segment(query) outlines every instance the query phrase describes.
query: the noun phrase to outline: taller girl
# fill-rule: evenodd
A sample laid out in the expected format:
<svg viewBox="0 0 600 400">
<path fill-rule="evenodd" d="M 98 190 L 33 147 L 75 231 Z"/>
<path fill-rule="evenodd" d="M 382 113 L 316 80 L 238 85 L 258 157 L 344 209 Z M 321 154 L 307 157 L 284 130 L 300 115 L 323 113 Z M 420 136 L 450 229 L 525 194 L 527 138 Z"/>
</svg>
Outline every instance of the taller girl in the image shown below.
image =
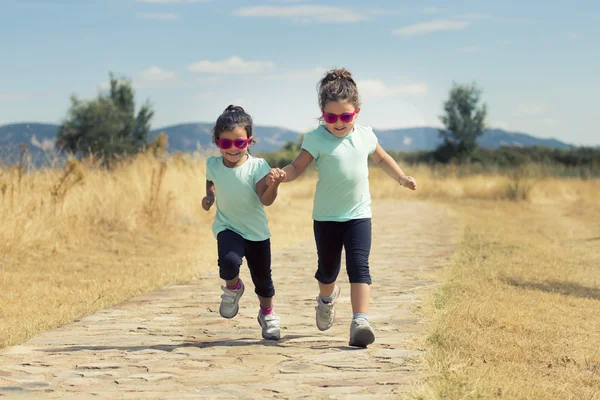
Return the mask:
<svg viewBox="0 0 600 400">
<path fill-rule="evenodd" d="M 371 278 L 369 268 L 369 259 L 371 244 L 371 198 L 369 190 L 368 157 L 399 184 L 412 190 L 416 189 L 416 180 L 406 175 L 394 160 L 380 145 L 371 127 L 355 124 L 360 111 L 359 95 L 356 84 L 350 72 L 345 69 L 331 69 L 318 85 L 319 104 L 322 112 L 321 125 L 304 137 L 301 151 L 293 163 L 283 168 L 286 175 L 284 182 L 293 181 L 304 172 L 311 162 L 315 159 L 318 172 L 318 179 L 313 209 L 314 231 L 318 256 L 318 267 L 315 276 L 319 284 L 320 293 L 317 297 L 316 314 L 316 326 L 323 331 L 329 329 L 334 322 L 336 301 L 340 293 L 340 287 L 336 282 L 340 271 L 342 247 L 346 253 L 346 267 L 351 287 L 351 298 L 353 318 L 350 328 L 350 346 L 365 347 L 375 341 L 375 335 L 368 318 Z M 276 183 L 273 178 L 267 177 L 267 184 Z"/>
</svg>

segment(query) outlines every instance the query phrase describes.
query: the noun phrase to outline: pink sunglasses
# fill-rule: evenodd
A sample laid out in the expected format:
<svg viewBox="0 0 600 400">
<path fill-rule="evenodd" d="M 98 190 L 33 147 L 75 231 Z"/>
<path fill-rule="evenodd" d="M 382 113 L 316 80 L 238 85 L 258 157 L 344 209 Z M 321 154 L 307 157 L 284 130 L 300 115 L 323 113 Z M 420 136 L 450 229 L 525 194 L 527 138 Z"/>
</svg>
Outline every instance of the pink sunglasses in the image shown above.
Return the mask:
<svg viewBox="0 0 600 400">
<path fill-rule="evenodd" d="M 237 139 L 233 140 L 229 139 L 219 139 L 218 138 L 217 143 L 220 149 L 227 149 L 231 148 L 232 145 L 236 148 L 240 150 L 245 149 L 251 141 L 251 137 L 247 139 Z"/>
<path fill-rule="evenodd" d="M 332 113 L 327 113 L 323 112 L 322 116 L 326 123 L 331 124 L 337 122 L 338 118 L 344 123 L 350 123 L 353 119 L 355 115 L 357 115 L 360 110 L 361 109 L 355 109 L 355 111 L 351 113 L 336 114 Z"/>
</svg>

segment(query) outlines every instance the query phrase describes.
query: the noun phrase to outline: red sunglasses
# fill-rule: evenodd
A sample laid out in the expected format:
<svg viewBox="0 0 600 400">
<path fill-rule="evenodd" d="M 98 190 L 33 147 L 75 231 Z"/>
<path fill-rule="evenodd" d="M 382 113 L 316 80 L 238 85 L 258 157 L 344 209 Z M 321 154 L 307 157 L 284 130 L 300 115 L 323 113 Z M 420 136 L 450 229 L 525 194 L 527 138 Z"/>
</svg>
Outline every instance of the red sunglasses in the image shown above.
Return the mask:
<svg viewBox="0 0 600 400">
<path fill-rule="evenodd" d="M 353 119 L 355 115 L 357 115 L 360 110 L 361 109 L 355 109 L 355 111 L 351 113 L 344 113 L 339 115 L 337 114 L 331 113 L 327 113 L 323 112 L 322 116 L 326 123 L 331 124 L 336 123 L 338 119 L 338 118 L 344 123 L 350 123 Z"/>
<path fill-rule="evenodd" d="M 250 138 L 247 139 L 237 139 L 233 140 L 229 139 L 219 139 L 218 138 L 217 143 L 220 149 L 227 149 L 231 148 L 232 145 L 236 148 L 241 150 L 246 148 L 252 139 Z"/>
</svg>

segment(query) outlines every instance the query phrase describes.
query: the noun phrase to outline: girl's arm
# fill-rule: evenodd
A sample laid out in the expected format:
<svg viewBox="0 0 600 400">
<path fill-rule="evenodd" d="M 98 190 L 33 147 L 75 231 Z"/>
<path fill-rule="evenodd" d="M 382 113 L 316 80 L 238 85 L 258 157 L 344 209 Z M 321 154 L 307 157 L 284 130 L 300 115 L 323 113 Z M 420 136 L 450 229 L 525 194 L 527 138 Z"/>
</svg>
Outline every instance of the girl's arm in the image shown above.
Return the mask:
<svg viewBox="0 0 600 400">
<path fill-rule="evenodd" d="M 258 195 L 262 204 L 266 206 L 271 206 L 277 197 L 279 184 L 283 181 L 284 175 L 282 171 L 278 169 L 272 169 L 270 173 L 257 182 L 256 189 Z M 266 184 L 270 176 L 273 183 L 270 184 Z"/>
<path fill-rule="evenodd" d="M 405 174 L 393 158 L 383 149 L 378 142 L 375 152 L 370 155 L 370 156 L 374 163 L 378 165 L 387 175 L 391 177 L 403 186 L 416 191 L 416 183 L 415 179 Z"/>
<path fill-rule="evenodd" d="M 298 178 L 303 173 L 313 160 L 314 158 L 309 152 L 304 149 L 303 148 L 292 164 L 287 165 L 282 169 L 285 173 L 285 177 L 283 182 L 290 182 Z"/>
<path fill-rule="evenodd" d="M 202 205 L 203 209 L 207 211 L 210 209 L 214 202 L 215 198 L 215 187 L 213 182 L 208 180 L 206 180 L 206 195 L 203 199 L 202 201 Z"/>
</svg>

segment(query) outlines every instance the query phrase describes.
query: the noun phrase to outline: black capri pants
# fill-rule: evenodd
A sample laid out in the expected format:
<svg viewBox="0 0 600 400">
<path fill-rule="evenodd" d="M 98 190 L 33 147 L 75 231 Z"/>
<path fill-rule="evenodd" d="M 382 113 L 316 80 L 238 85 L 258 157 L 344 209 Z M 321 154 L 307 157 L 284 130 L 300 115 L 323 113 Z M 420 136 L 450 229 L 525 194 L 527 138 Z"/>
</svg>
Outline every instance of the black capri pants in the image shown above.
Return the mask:
<svg viewBox="0 0 600 400">
<path fill-rule="evenodd" d="M 318 256 L 318 269 L 314 277 L 321 283 L 330 284 L 336 281 L 340 271 L 342 247 L 346 253 L 346 268 L 350 283 L 364 283 L 371 284 L 369 261 L 372 229 L 370 217 L 343 222 L 321 221 L 314 221 L 314 232 Z"/>
<path fill-rule="evenodd" d="M 230 230 L 225 230 L 217 234 L 218 258 L 219 272 L 221 279 L 227 280 L 231 280 L 239 275 L 242 258 L 245 257 L 255 288 L 255 293 L 259 296 L 266 298 L 273 297 L 275 293 L 271 273 L 271 262 L 270 239 L 263 241 L 250 241 L 245 239 L 240 235 Z"/>
</svg>

